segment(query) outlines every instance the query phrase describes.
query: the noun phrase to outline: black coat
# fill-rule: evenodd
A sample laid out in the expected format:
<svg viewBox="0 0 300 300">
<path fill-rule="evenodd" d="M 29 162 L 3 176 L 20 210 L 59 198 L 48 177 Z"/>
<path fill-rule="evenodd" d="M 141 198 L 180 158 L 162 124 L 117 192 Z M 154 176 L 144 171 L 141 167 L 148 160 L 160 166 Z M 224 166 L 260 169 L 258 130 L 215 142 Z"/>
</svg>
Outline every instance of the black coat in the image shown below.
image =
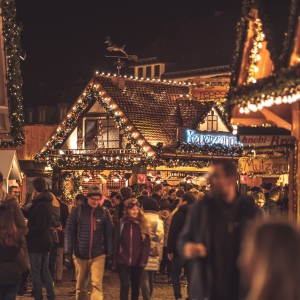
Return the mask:
<svg viewBox="0 0 300 300">
<path fill-rule="evenodd" d="M 265 212 L 266 216 L 278 216 L 282 215 L 282 211 L 280 207 L 277 202 L 271 199 L 267 201 L 266 202 L 262 208 Z"/>
<path fill-rule="evenodd" d="M 17 256 L 19 252 L 20 248 L 16 247 L 4 247 L 0 245 L 0 286 L 9 285 L 16 285 L 20 284 L 21 280 L 20 271 L 19 265 L 17 261 Z"/>
<path fill-rule="evenodd" d="M 60 221 L 63 230 L 57 230 L 58 239 L 58 243 L 55 243 L 55 247 L 59 248 L 63 248 L 64 246 L 64 230 L 66 226 L 67 220 L 69 215 L 68 206 L 62 202 L 60 201 L 59 200 L 60 206 Z"/>
<path fill-rule="evenodd" d="M 207 196 L 202 200 L 197 202 L 195 206 L 192 206 L 188 213 L 184 227 L 179 236 L 177 246 L 179 254 L 183 256 L 183 247 L 187 242 L 202 243 L 206 246 L 208 254 L 206 258 L 199 258 L 194 260 L 188 261 L 189 267 L 190 282 L 189 283 L 188 294 L 189 298 L 197 300 L 211 299 L 213 277 L 212 266 L 212 262 L 210 259 L 210 255 L 212 252 L 212 243 L 213 237 L 210 229 L 214 221 L 216 202 Z M 256 207 L 252 198 L 243 195 L 239 195 L 239 200 L 240 202 L 238 214 L 238 221 L 235 225 L 239 233 L 239 244 L 240 244 L 247 224 L 257 216 L 261 215 Z"/>
<path fill-rule="evenodd" d="M 31 206 L 26 214 L 28 221 L 27 225 L 28 229 L 28 232 L 26 236 L 27 246 L 29 253 L 45 253 L 49 252 L 50 248 L 50 233 L 51 225 L 53 210 L 52 201 L 52 197 L 50 193 L 46 191 L 37 196 L 32 202 L 32 206 Z"/>
<path fill-rule="evenodd" d="M 152 195 L 152 199 L 153 197 L 156 201 L 157 200 L 158 203 L 161 199 L 161 196 L 155 193 L 153 193 Z"/>
<path fill-rule="evenodd" d="M 84 259 L 91 259 L 104 254 L 113 255 L 113 229 L 109 211 L 105 208 L 99 205 L 95 209 L 88 205 L 85 198 L 82 204 L 76 207 L 71 213 L 68 218 L 65 232 L 64 249 L 64 253 L 72 254 L 74 249 L 74 255 L 79 258 Z"/>
<path fill-rule="evenodd" d="M 169 254 L 173 253 L 174 255 L 178 255 L 177 247 L 177 243 L 178 237 L 180 233 L 183 228 L 188 212 L 189 205 L 184 205 L 180 207 L 179 207 L 178 211 L 173 215 L 169 231 L 167 245 L 167 253 Z"/>
</svg>

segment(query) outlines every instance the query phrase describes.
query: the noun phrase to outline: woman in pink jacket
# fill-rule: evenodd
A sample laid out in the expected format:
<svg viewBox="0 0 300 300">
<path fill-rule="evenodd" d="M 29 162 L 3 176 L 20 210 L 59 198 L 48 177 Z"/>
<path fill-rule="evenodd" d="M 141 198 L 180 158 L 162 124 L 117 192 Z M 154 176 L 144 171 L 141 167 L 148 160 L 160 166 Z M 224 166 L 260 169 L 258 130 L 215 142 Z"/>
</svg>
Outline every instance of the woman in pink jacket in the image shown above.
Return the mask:
<svg viewBox="0 0 300 300">
<path fill-rule="evenodd" d="M 124 202 L 124 215 L 119 221 L 115 223 L 114 236 L 114 246 L 113 269 L 117 270 L 120 280 L 121 285 L 120 292 L 120 300 L 128 300 L 129 289 L 131 279 L 131 300 L 138 300 L 139 297 L 140 281 L 143 270 L 147 263 L 150 251 L 150 247 L 149 228 L 148 223 L 137 199 L 131 198 Z"/>
</svg>

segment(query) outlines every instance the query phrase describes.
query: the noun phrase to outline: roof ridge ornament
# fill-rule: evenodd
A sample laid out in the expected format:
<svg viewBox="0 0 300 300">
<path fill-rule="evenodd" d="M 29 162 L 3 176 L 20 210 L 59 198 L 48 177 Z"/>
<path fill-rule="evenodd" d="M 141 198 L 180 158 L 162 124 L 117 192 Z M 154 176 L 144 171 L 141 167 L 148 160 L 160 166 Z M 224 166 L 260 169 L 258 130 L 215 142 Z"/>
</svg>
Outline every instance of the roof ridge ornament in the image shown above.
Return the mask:
<svg viewBox="0 0 300 300">
<path fill-rule="evenodd" d="M 120 56 L 118 55 L 114 56 L 110 56 L 106 55 L 105 57 L 113 57 L 119 59 L 113 63 L 117 66 L 118 74 L 119 76 L 121 68 L 125 66 L 125 62 L 121 60 L 124 59 L 137 61 L 138 57 L 137 55 L 129 55 L 124 49 L 126 45 L 124 45 L 121 47 L 120 47 L 113 43 L 112 42 L 110 39 L 110 37 L 106 37 L 106 41 L 104 43 L 108 44 L 107 50 L 111 52 L 113 51 L 116 52 L 120 52 L 124 54 L 126 56 Z"/>
</svg>

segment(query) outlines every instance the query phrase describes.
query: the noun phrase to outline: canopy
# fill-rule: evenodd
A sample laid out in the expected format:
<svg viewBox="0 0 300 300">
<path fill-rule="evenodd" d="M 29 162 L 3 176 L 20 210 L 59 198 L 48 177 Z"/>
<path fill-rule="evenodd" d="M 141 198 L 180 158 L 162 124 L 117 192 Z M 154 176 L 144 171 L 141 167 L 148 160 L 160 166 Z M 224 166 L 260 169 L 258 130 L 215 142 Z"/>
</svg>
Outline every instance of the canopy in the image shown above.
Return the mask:
<svg viewBox="0 0 300 300">
<path fill-rule="evenodd" d="M 3 179 L 6 181 L 15 179 L 21 181 L 22 179 L 21 175 L 21 171 L 18 160 L 17 155 L 15 150 L 0 150 L 0 171 L 3 175 Z"/>
</svg>

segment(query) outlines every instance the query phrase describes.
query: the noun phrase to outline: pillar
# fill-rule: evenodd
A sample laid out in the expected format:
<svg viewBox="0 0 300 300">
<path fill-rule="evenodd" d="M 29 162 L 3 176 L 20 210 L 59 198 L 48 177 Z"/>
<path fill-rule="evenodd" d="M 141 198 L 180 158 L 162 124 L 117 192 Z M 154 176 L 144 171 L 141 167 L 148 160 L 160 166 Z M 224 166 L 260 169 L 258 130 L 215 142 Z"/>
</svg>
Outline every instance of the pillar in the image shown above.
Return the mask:
<svg viewBox="0 0 300 300">
<path fill-rule="evenodd" d="M 60 188 L 60 168 L 58 167 L 53 167 L 52 180 L 52 190 L 59 190 Z"/>
<path fill-rule="evenodd" d="M 295 142 L 294 159 L 294 165 L 290 165 L 290 168 L 293 168 L 293 174 L 294 172 L 293 181 L 293 186 L 289 186 L 289 192 L 290 200 L 293 199 L 291 202 L 293 207 L 293 212 L 295 216 L 295 220 L 297 223 L 297 225 L 300 225 L 300 197 L 299 199 L 300 193 L 300 186 L 299 177 L 298 173 L 300 169 L 300 152 L 299 154 L 300 148 L 300 104 L 299 102 L 295 102 L 292 106 L 292 136 L 294 136 L 296 140 Z"/>
</svg>

